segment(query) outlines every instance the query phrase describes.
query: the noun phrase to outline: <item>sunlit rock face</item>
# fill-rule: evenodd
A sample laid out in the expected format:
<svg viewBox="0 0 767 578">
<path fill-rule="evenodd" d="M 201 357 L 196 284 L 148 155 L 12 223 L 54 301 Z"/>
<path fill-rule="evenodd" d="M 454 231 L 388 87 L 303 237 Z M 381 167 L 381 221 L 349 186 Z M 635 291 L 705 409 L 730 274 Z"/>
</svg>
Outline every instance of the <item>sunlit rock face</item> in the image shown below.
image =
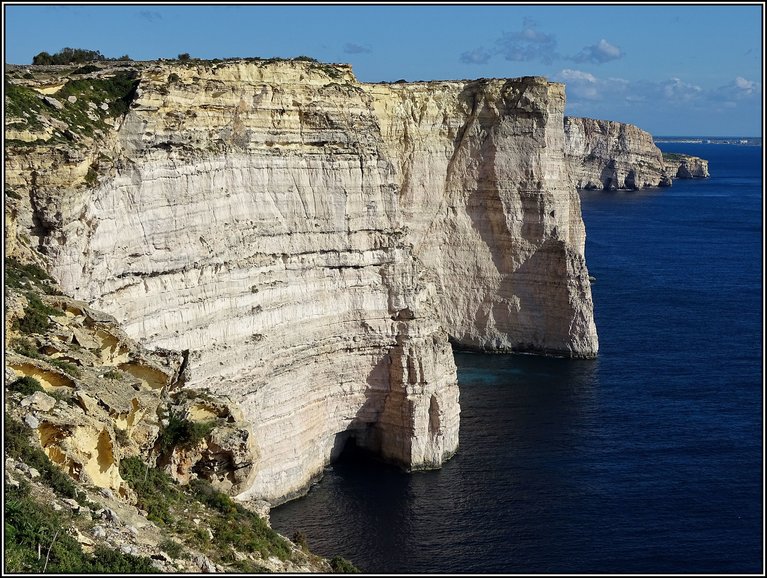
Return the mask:
<svg viewBox="0 0 767 578">
<path fill-rule="evenodd" d="M 577 195 L 565 157 L 564 86 L 539 78 L 373 85 L 358 83 L 347 66 L 291 61 L 240 61 L 227 63 L 153 64 L 141 68 L 138 95 L 99 153 L 111 159 L 97 185 L 68 191 L 68 173 L 86 173 L 77 159 L 53 167 L 32 193 L 31 217 L 22 212 L 14 227 L 27 227 L 53 263 L 52 272 L 67 292 L 115 316 L 130 335 L 148 346 L 188 351 L 184 388 L 204 388 L 236 402 L 243 420 L 250 424 L 252 464 L 240 498 L 263 498 L 275 504 L 302 492 L 349 439 L 411 469 L 438 467 L 458 449 L 459 394 L 449 339 L 461 346 L 490 351 L 530 351 L 591 358 L 598 348 L 584 248 L 585 234 Z M 29 150 L 25 159 L 12 163 L 18 185 L 30 165 L 51 159 Z"/>
<path fill-rule="evenodd" d="M 566 157 L 577 188 L 581 189 L 614 190 L 635 190 L 648 187 L 670 186 L 676 174 L 667 172 L 662 153 L 654 143 L 652 136 L 648 133 L 631 124 L 585 118 L 565 117 L 564 123 L 566 150 Z"/>
</svg>

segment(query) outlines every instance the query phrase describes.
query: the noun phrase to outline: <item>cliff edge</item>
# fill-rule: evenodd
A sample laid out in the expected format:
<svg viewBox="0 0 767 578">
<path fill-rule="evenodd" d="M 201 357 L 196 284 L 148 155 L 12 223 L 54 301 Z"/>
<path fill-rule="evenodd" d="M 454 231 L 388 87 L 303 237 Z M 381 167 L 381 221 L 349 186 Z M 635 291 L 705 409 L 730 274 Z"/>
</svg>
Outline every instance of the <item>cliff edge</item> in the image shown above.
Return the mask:
<svg viewBox="0 0 767 578">
<path fill-rule="evenodd" d="M 458 449 L 459 395 L 450 343 L 485 351 L 524 351 L 593 358 L 598 348 L 579 201 L 565 158 L 564 86 L 537 77 L 402 84 L 359 84 L 349 66 L 313 62 L 252 59 L 222 62 L 104 64 L 72 72 L 70 67 L 51 67 L 12 76 L 7 98 L 6 139 L 6 251 L 22 261 L 37 260 L 54 276 L 65 293 L 115 317 L 128 336 L 145 346 L 183 352 L 182 387 L 232 399 L 248 429 L 249 467 L 228 480 L 240 499 L 261 498 L 275 504 L 298 495 L 350 441 L 412 469 L 438 467 Z"/>
</svg>

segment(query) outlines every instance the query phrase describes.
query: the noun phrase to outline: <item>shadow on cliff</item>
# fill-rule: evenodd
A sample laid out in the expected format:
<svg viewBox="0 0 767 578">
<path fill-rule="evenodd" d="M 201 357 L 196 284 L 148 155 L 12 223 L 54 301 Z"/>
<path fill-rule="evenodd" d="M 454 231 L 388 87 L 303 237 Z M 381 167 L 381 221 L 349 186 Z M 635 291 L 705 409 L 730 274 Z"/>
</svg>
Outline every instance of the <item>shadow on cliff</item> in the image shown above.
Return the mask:
<svg viewBox="0 0 767 578">
<path fill-rule="evenodd" d="M 366 379 L 366 398 L 345 430 L 336 433 L 330 459 L 332 464 L 338 461 L 369 461 L 386 462 L 380 455 L 381 447 L 381 431 L 379 420 L 383 413 L 385 405 L 390 389 L 390 358 L 387 353 L 379 359 L 369 373 Z"/>
</svg>

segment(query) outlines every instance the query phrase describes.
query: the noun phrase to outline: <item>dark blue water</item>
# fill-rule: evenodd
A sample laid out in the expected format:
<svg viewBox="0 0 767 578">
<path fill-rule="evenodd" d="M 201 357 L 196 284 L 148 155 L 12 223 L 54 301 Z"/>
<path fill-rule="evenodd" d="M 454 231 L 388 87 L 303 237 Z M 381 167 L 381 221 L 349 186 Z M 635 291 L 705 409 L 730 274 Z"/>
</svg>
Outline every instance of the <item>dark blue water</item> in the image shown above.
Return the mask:
<svg viewBox="0 0 767 578">
<path fill-rule="evenodd" d="M 306 497 L 271 511 L 273 527 L 288 535 L 302 529 L 312 550 L 325 555 L 342 554 L 367 572 L 638 573 L 762 573 L 762 221 L 761 148 L 724 145 L 663 144 L 663 150 L 693 154 L 709 159 L 712 177 L 704 181 L 675 181 L 673 188 L 633 193 L 586 192 L 582 198 L 590 273 L 597 278 L 593 292 L 601 348 L 598 360 L 584 361 L 517 356 L 456 355 L 462 407 L 460 452 L 440 471 L 409 475 L 377 463 L 337 463 Z"/>
</svg>

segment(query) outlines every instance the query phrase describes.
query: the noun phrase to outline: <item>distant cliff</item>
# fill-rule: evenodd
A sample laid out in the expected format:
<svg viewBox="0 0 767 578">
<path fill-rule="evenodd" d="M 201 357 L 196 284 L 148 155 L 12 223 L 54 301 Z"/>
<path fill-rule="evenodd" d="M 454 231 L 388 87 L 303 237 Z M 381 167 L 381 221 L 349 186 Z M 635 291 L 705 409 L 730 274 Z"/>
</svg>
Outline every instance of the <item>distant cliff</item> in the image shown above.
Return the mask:
<svg viewBox="0 0 767 578">
<path fill-rule="evenodd" d="M 687 179 L 698 178 L 709 178 L 708 161 L 698 157 L 675 153 L 663 153 L 663 158 L 667 173 L 673 178 Z"/>
<path fill-rule="evenodd" d="M 651 135 L 631 124 L 584 118 L 565 117 L 564 126 L 566 138 L 566 150 L 567 160 L 577 188 L 582 189 L 603 189 L 607 190 L 634 189 L 671 185 L 671 179 L 666 171 L 661 151 L 654 143 Z"/>
</svg>

